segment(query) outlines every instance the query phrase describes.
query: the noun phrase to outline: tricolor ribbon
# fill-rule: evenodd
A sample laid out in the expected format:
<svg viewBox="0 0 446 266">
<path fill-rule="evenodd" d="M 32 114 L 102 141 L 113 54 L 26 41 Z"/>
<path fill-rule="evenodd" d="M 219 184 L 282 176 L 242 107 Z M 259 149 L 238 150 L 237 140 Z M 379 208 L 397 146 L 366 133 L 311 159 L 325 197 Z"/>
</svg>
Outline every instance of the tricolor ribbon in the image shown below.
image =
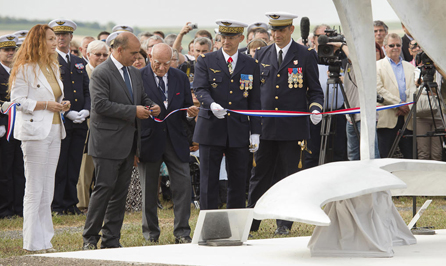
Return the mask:
<svg viewBox="0 0 446 266">
<path fill-rule="evenodd" d="M 9 141 L 12 134 L 15 122 L 16 114 L 16 106 L 19 105 L 15 103 L 11 103 L 11 105 L 4 111 L 6 112 L 1 111 L 4 115 L 8 114 L 8 128 L 6 136 L 7 140 L 8 141 Z"/>
<path fill-rule="evenodd" d="M 309 112 L 292 111 L 260 110 L 235 110 L 225 109 L 229 112 L 245 115 L 251 116 L 272 117 L 293 117 L 308 116 L 314 114 Z M 360 107 L 354 107 L 356 108 L 351 108 L 339 110 L 324 112 L 318 113 L 322 115 L 325 114 L 335 115 L 356 114 L 360 113 Z M 413 102 L 407 102 L 409 103 L 404 103 L 392 105 L 381 106 L 377 106 L 375 111 L 380 111 L 388 109 L 391 109 L 407 105 L 413 104 Z M 153 118 L 155 122 L 164 122 L 170 115 L 179 111 L 184 111 L 189 108 L 178 109 L 171 112 L 163 119 Z"/>
</svg>

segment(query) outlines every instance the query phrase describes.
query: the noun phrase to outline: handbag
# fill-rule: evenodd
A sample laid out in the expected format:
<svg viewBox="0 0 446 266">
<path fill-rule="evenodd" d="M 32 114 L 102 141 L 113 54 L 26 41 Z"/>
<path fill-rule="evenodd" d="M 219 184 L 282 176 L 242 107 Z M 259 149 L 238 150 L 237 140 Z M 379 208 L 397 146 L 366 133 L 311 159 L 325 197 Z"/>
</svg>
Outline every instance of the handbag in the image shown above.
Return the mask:
<svg viewBox="0 0 446 266">
<path fill-rule="evenodd" d="M 432 117 L 431 116 L 431 108 L 434 115 L 434 116 L 437 114 L 438 110 L 438 101 L 437 96 L 427 96 L 429 95 L 422 93 L 424 94 L 421 94 L 417 102 L 416 113 L 417 117 L 424 118 Z M 429 99 L 431 104 L 430 106 L 429 104 Z"/>
</svg>

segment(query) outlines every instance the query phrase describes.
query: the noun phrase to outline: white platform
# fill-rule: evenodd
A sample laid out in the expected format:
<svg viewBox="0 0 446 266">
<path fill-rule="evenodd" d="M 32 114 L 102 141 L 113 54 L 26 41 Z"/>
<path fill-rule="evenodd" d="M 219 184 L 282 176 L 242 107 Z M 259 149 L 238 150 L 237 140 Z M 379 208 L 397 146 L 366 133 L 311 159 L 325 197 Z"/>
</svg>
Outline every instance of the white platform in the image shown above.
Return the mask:
<svg viewBox="0 0 446 266">
<path fill-rule="evenodd" d="M 99 250 L 44 254 L 35 256 L 59 257 L 85 259 L 121 261 L 143 263 L 157 263 L 169 265 L 225 265 L 254 265 L 258 266 L 265 265 L 297 265 L 301 266 L 308 265 L 334 265 L 347 266 L 352 265 L 371 266 L 375 265 L 379 266 L 446 265 L 446 230 L 436 230 L 437 234 L 429 236 L 417 235 L 418 245 L 394 247 L 394 258 L 310 258 L 310 251 L 307 247 L 310 237 L 303 237 L 257 240 L 248 240 L 246 245 L 235 247 L 208 247 L 189 244 L 153 246 Z"/>
</svg>

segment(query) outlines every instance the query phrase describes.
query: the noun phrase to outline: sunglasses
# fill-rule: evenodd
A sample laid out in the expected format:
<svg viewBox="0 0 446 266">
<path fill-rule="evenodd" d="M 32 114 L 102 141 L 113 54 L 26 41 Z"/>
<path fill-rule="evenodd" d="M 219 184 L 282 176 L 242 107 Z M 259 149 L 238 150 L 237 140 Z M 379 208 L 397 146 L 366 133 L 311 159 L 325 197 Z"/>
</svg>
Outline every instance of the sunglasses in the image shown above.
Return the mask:
<svg viewBox="0 0 446 266">
<path fill-rule="evenodd" d="M 78 54 L 80 52 L 77 50 L 71 50 L 72 53 L 74 53 Z"/>
<path fill-rule="evenodd" d="M 387 45 L 391 48 L 394 48 L 395 46 L 399 48 L 400 46 L 401 48 L 401 44 L 391 44 Z"/>
<path fill-rule="evenodd" d="M 94 53 L 95 56 L 100 57 L 101 57 L 101 55 L 104 57 L 108 57 L 108 54 L 106 53 L 103 54 L 99 53 Z"/>
</svg>

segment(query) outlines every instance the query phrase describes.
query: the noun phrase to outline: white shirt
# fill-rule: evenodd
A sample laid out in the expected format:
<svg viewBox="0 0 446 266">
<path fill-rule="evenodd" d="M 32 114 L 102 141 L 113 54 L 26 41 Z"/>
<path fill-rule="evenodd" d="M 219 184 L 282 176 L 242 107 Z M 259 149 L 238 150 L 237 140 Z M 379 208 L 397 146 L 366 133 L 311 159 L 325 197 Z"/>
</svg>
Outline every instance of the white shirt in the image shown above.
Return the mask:
<svg viewBox="0 0 446 266">
<path fill-rule="evenodd" d="M 233 61 L 232 64 L 232 69 L 235 70 L 237 61 L 238 59 L 238 52 L 239 54 L 238 50 L 234 55 L 230 56 L 227 53 L 226 54 L 222 48 L 221 50 L 224 56 L 226 63 L 228 63 L 229 56 L 230 58 L 231 56 Z"/>
<path fill-rule="evenodd" d="M 94 68 L 88 61 L 88 64 L 87 64 L 91 69 L 92 71 Z"/>
<path fill-rule="evenodd" d="M 56 50 L 59 54 L 64 59 L 66 63 L 68 63 L 67 59 L 67 55 L 70 56 L 70 53 L 67 53 L 63 52 L 56 48 Z"/>
<path fill-rule="evenodd" d="M 281 48 L 276 45 L 278 44 L 275 44 L 276 51 L 277 55 L 277 60 L 279 57 L 279 51 L 282 50 L 282 59 L 284 60 L 289 49 L 293 40 L 292 38 L 290 41 L 285 47 Z"/>
<path fill-rule="evenodd" d="M 7 66 L 0 62 L 0 63 L 6 71 L 10 74 L 11 68 L 7 67 Z"/>
<path fill-rule="evenodd" d="M 124 71 L 123 73 L 122 67 L 124 67 L 119 61 L 114 58 L 112 54 L 110 56 L 113 63 L 114 63 L 122 77 L 124 82 L 125 82 L 124 75 Z M 131 86 L 133 87 L 132 82 L 128 69 L 127 70 L 129 77 Z"/>
</svg>

